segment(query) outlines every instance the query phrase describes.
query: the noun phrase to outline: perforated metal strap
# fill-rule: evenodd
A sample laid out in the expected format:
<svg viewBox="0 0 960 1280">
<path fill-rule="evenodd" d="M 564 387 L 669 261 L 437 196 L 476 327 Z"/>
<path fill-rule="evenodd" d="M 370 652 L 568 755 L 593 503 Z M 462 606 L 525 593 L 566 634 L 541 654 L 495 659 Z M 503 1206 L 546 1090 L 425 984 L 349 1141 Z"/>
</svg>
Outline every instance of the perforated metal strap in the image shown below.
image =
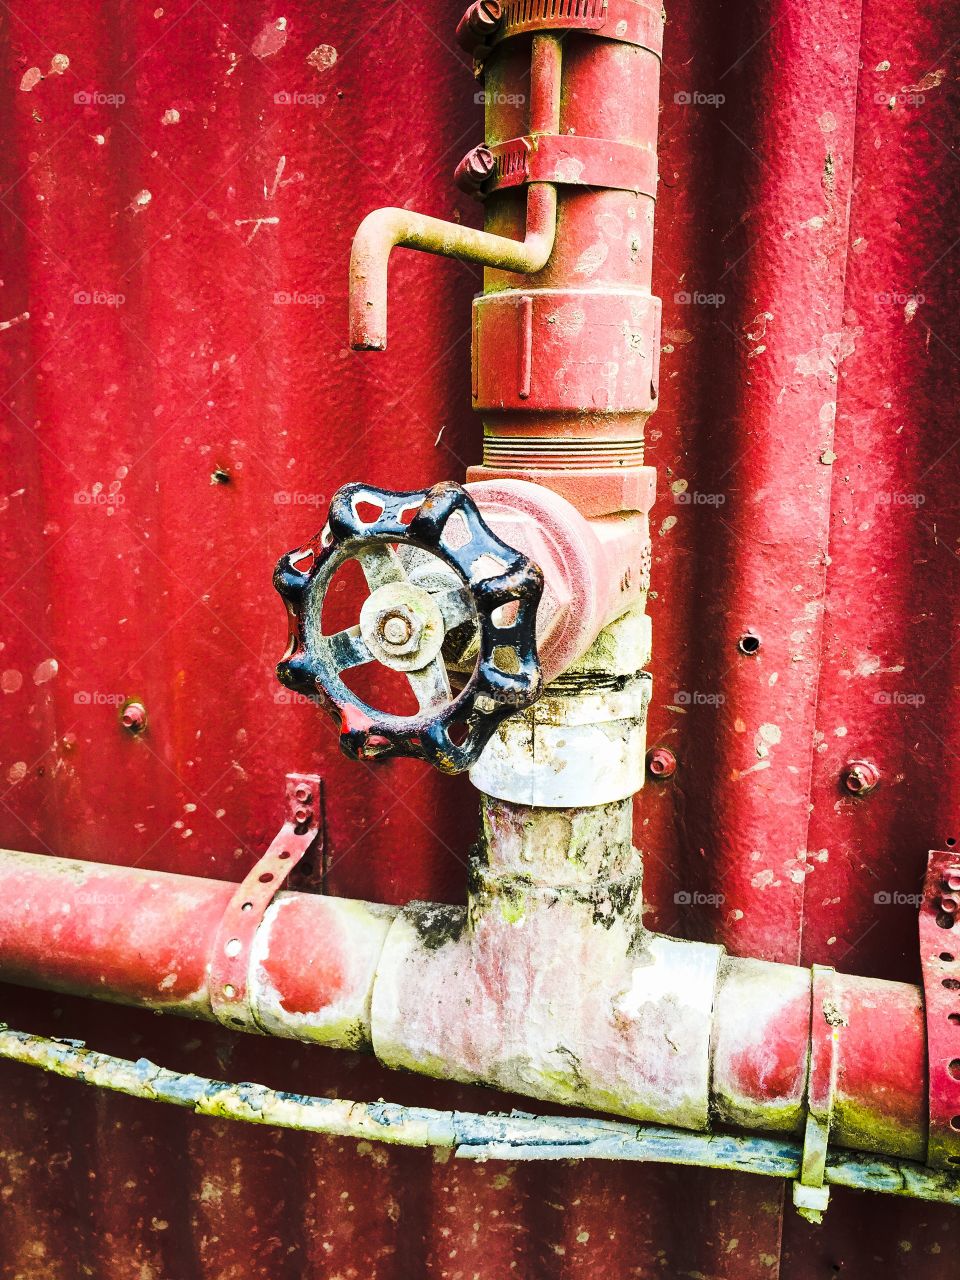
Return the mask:
<svg viewBox="0 0 960 1280">
<path fill-rule="evenodd" d="M 793 1202 L 801 1216 L 814 1223 L 820 1222 L 829 1202 L 829 1187 L 824 1184 L 828 1146 L 836 1091 L 840 1034 L 847 1021 L 837 994 L 834 968 L 813 964 L 811 972 L 811 1004 L 810 1049 L 806 1092 L 807 1114 L 799 1179 L 793 1183 Z"/>
<path fill-rule="evenodd" d="M 927 1162 L 931 1167 L 956 1172 L 960 1171 L 960 918 L 960 854 L 956 851 L 930 851 L 919 919 L 919 934 L 927 1036 L 929 1128 Z"/>
<path fill-rule="evenodd" d="M 209 966 L 209 987 L 211 1008 L 217 1020 L 229 1028 L 264 1034 L 256 1020 L 249 984 L 250 952 L 255 935 L 271 902 L 316 840 L 320 829 L 321 801 L 321 780 L 317 775 L 289 774 L 286 778 L 287 819 L 267 850 L 236 889 L 222 917 Z"/>
</svg>

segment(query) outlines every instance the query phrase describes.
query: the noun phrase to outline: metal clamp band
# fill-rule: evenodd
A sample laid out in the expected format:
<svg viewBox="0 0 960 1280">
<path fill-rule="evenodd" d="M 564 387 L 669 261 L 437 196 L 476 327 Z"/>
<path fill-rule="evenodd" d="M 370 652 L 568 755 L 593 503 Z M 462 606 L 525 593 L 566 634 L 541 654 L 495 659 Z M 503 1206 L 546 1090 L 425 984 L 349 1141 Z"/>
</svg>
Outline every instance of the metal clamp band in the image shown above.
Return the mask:
<svg viewBox="0 0 960 1280">
<path fill-rule="evenodd" d="M 829 1201 L 829 1187 L 824 1184 L 829 1138 L 836 1092 L 839 1052 L 840 1030 L 849 1023 L 840 1006 L 835 983 L 835 970 L 831 967 L 814 964 L 811 970 L 811 1004 L 810 1049 L 806 1092 L 807 1112 L 799 1180 L 793 1183 L 793 1202 L 799 1214 L 812 1223 L 820 1223 Z"/>
<path fill-rule="evenodd" d="M 221 919 L 208 968 L 208 980 L 211 1009 L 217 1020 L 228 1027 L 264 1035 L 256 1019 L 250 996 L 248 976 L 252 943 L 267 909 L 294 869 L 313 845 L 320 831 L 321 799 L 321 780 L 317 775 L 288 774 L 286 778 L 287 819 L 267 850 L 236 889 Z"/>
<path fill-rule="evenodd" d="M 477 192 L 481 199 L 495 191 L 532 182 L 587 186 L 635 191 L 656 200 L 657 188 L 657 159 L 655 149 L 648 146 L 572 134 L 530 134 L 489 145 L 488 149 L 494 160 L 494 171 Z"/>
<path fill-rule="evenodd" d="M 954 851 L 930 851 L 919 918 L 919 935 L 927 1037 L 929 1122 L 927 1162 L 931 1167 L 956 1173 L 960 1167 L 960 919 L 960 853 Z"/>
</svg>

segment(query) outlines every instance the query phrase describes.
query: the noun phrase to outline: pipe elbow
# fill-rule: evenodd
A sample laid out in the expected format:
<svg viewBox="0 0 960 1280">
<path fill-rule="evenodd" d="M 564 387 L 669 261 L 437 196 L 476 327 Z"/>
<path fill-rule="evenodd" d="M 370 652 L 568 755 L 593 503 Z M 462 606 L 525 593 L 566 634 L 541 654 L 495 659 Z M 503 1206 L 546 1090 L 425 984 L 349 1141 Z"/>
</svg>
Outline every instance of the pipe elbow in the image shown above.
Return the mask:
<svg viewBox="0 0 960 1280">
<path fill-rule="evenodd" d="M 387 344 L 387 293 L 389 256 L 393 248 L 401 246 L 436 255 L 515 272 L 530 273 L 543 269 L 552 252 L 556 231 L 556 188 L 541 182 L 528 187 L 526 235 L 522 242 L 396 207 L 385 207 L 368 214 L 357 229 L 351 252 L 349 279 L 350 343 L 354 350 L 384 350 Z"/>
<path fill-rule="evenodd" d="M 387 344 L 387 290 L 389 254 L 403 236 L 403 220 L 410 215 L 399 208 L 385 207 L 371 212 L 361 221 L 354 238 L 350 256 L 349 281 L 350 343 L 353 350 L 384 350 Z"/>
</svg>

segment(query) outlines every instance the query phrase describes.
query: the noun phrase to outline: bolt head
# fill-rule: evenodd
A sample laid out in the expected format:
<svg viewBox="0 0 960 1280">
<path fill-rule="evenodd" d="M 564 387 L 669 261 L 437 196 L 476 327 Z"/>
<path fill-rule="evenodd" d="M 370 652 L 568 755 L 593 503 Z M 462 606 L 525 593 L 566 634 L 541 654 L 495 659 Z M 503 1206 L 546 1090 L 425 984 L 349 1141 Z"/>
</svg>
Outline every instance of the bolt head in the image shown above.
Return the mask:
<svg viewBox="0 0 960 1280">
<path fill-rule="evenodd" d="M 384 643 L 393 646 L 400 646 L 406 644 L 411 638 L 413 631 L 411 620 L 401 612 L 395 612 L 386 615 L 381 621 L 380 632 L 381 638 Z"/>
<path fill-rule="evenodd" d="M 842 773 L 842 784 L 849 793 L 856 795 L 863 795 L 873 790 L 880 780 L 880 774 L 878 768 L 872 762 L 865 760 L 855 760 L 847 763 Z"/>
<path fill-rule="evenodd" d="M 655 778 L 669 778 L 676 772 L 677 762 L 675 755 L 668 748 L 656 747 L 649 752 L 647 758 L 647 770 Z"/>
<path fill-rule="evenodd" d="M 145 707 L 140 702 L 130 702 L 123 707 L 120 714 L 121 723 L 123 727 L 133 734 L 141 733 L 146 727 L 147 716 Z"/>
</svg>

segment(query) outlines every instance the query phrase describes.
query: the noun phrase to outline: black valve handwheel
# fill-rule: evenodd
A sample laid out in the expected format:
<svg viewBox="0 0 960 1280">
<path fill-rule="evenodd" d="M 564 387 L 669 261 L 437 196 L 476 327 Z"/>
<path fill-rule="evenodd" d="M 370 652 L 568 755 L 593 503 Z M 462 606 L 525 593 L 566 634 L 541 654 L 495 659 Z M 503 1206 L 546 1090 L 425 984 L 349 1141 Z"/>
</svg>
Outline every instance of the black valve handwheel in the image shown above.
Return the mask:
<svg viewBox="0 0 960 1280">
<path fill-rule="evenodd" d="M 333 712 L 340 725 L 340 745 L 345 754 L 360 759 L 400 755 L 425 759 L 445 773 L 459 773 L 473 765 L 501 720 L 536 701 L 542 684 L 536 649 L 536 612 L 544 585 L 541 571 L 529 558 L 503 543 L 487 526 L 471 496 L 459 485 L 448 481 L 421 492 L 393 492 L 354 482 L 341 488 L 331 500 L 327 525 L 304 547 L 281 558 L 273 582 L 287 605 L 291 643 L 276 672 L 282 684 L 319 701 Z M 340 679 L 343 670 L 376 661 L 406 675 L 418 700 L 419 712 L 411 717 L 387 713 L 369 706 Z M 370 590 L 357 625 L 325 636 L 320 625 L 324 596 L 337 570 L 349 559 L 357 559 Z M 453 693 L 442 651 L 447 634 L 467 623 L 475 625 L 478 643 L 475 666 L 462 689 Z M 431 559 L 438 572 L 424 571 Z"/>
</svg>

